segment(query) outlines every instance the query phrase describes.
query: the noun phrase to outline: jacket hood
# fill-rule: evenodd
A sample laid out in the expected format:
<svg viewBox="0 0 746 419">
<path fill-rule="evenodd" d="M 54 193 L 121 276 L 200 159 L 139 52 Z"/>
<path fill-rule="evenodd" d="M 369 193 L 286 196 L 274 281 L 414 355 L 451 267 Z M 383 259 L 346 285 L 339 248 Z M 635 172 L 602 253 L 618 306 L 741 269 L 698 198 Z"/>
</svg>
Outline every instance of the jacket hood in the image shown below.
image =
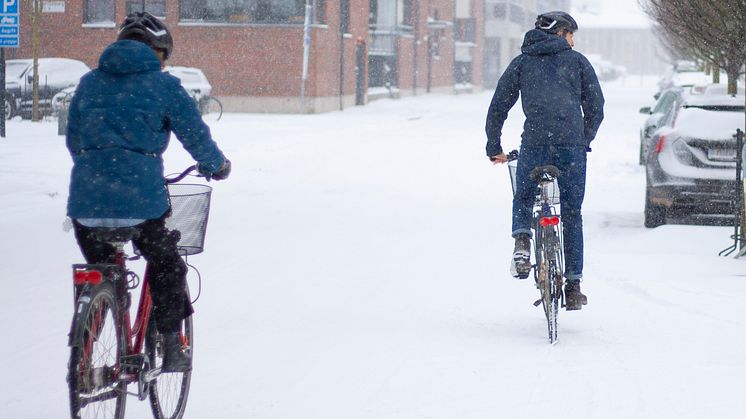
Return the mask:
<svg viewBox="0 0 746 419">
<path fill-rule="evenodd" d="M 537 29 L 532 29 L 525 34 L 524 41 L 520 51 L 524 54 L 536 56 L 539 55 L 550 55 L 558 53 L 562 51 L 572 49 L 565 39 L 558 36 L 549 34 Z"/>
<path fill-rule="evenodd" d="M 159 60 L 155 53 L 150 47 L 143 43 L 131 40 L 121 40 L 109 45 L 100 56 L 99 61 L 99 69 L 105 72 L 115 74 L 123 74 L 136 73 L 150 71 L 160 71 L 161 65 Z"/>
</svg>

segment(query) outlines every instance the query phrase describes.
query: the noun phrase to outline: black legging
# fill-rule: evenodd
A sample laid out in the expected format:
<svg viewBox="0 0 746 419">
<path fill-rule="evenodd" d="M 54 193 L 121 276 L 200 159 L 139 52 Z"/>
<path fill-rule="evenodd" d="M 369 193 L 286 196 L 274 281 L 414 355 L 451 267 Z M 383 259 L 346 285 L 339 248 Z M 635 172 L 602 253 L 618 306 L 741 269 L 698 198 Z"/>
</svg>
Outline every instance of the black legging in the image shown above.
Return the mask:
<svg viewBox="0 0 746 419">
<path fill-rule="evenodd" d="M 153 318 L 160 333 L 175 332 L 179 330 L 181 320 L 193 313 L 193 309 L 185 290 L 186 265 L 178 253 L 176 246 L 180 234 L 176 231 L 170 231 L 165 227 L 165 216 L 158 219 L 148 220 L 134 227 L 140 232 L 133 240 L 134 244 L 148 262 L 147 273 L 154 305 Z M 97 228 L 84 226 L 74 220 L 75 236 L 79 246 L 88 264 L 114 262 L 115 248 L 110 244 L 99 240 L 90 234 Z"/>
</svg>

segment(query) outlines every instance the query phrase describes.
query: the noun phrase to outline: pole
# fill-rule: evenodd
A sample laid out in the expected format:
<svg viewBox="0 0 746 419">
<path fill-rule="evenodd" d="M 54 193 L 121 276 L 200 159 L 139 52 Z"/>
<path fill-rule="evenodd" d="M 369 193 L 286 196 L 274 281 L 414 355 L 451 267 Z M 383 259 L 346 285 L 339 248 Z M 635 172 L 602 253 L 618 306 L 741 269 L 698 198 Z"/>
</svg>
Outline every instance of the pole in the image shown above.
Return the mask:
<svg viewBox="0 0 746 419">
<path fill-rule="evenodd" d="M 40 0 L 33 0 L 33 6 L 34 8 L 33 13 L 32 32 L 33 54 L 33 68 L 34 70 L 32 88 L 32 121 L 40 121 L 41 119 L 39 111 L 39 74 L 38 69 L 39 47 L 40 6 Z"/>
<path fill-rule="evenodd" d="M 742 256 L 743 250 L 743 242 L 742 238 L 743 232 L 739 231 L 741 226 L 742 220 L 744 216 L 743 199 L 743 178 L 742 180 L 743 158 L 744 132 L 738 128 L 735 135 L 736 141 L 736 196 L 735 205 L 736 211 L 734 225 L 734 234 L 730 237 L 734 240 L 734 244 L 723 250 L 718 254 L 721 256 L 727 256 L 737 250 L 741 250 L 736 257 Z"/>
<path fill-rule="evenodd" d="M 305 91 L 308 72 L 308 66 L 310 50 L 310 30 L 312 18 L 312 0 L 307 0 L 305 8 L 304 33 L 303 44 L 303 64 L 302 69 L 300 113 L 305 113 L 306 104 L 305 103 Z"/>
<path fill-rule="evenodd" d="M 347 29 L 344 23 L 346 22 L 345 17 L 349 18 L 349 0 L 341 0 L 340 3 L 340 54 L 339 65 L 340 63 L 339 72 L 339 109 L 344 110 L 344 79 L 345 75 L 344 70 L 344 36 Z"/>
<path fill-rule="evenodd" d="M 0 108 L 0 137 L 5 138 L 6 134 L 6 118 L 7 118 L 5 105 L 6 101 L 6 96 L 5 81 L 6 77 L 5 64 L 5 48 L 0 48 L 0 86 L 2 86 L 0 92 L 0 102 L 2 105 Z"/>
<path fill-rule="evenodd" d="M 413 0 L 413 23 L 414 37 L 413 60 L 413 95 L 417 95 L 418 64 L 418 51 L 420 43 L 420 7 L 419 0 Z"/>
</svg>

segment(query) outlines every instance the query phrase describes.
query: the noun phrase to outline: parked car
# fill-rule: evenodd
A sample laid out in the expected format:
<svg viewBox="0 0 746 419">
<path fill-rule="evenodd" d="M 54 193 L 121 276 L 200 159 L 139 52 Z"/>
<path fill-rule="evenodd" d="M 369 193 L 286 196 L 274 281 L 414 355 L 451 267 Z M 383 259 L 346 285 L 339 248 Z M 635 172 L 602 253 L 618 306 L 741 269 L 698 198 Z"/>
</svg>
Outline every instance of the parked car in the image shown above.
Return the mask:
<svg viewBox="0 0 746 419">
<path fill-rule="evenodd" d="M 204 74 L 201 69 L 192 67 L 174 66 L 166 66 L 163 71 L 167 72 L 172 75 L 180 79 L 182 85 L 197 102 L 201 97 L 210 95 L 212 88 L 207 78 Z"/>
<path fill-rule="evenodd" d="M 644 107 L 640 109 L 640 113 L 649 115 L 643 124 L 640 130 L 639 163 L 641 165 L 645 164 L 647 148 L 653 134 L 659 127 L 668 124 L 673 116 L 673 112 L 677 104 L 681 99 L 684 89 L 680 87 L 673 87 L 662 92 L 657 101 L 653 107 Z"/>
<path fill-rule="evenodd" d="M 180 79 L 182 85 L 189 94 L 197 103 L 201 105 L 204 99 L 210 96 L 212 88 L 204 73 L 199 68 L 176 66 L 166 66 L 163 71 L 168 73 Z M 52 109 L 55 114 L 67 106 L 74 95 L 76 86 L 72 86 L 61 90 L 52 98 Z"/>
<path fill-rule="evenodd" d="M 671 111 L 660 118 L 656 129 L 645 146 L 646 192 L 644 215 L 645 226 L 650 228 L 665 224 L 669 216 L 683 213 L 690 214 L 733 214 L 735 210 L 735 194 L 737 183 L 735 176 L 736 141 L 734 137 L 737 129 L 744 130 L 744 95 L 742 90 L 736 95 L 726 95 L 724 87 L 703 87 L 680 95 Z"/>
<path fill-rule="evenodd" d="M 659 92 L 654 95 L 657 100 L 664 90 L 678 87 L 690 87 L 696 85 L 705 85 L 713 82 L 713 76 L 701 70 L 697 64 L 689 61 L 678 61 L 671 66 L 661 78 L 658 82 Z M 727 80 L 727 74 L 721 70 L 720 75 L 721 80 Z"/>
<path fill-rule="evenodd" d="M 39 74 L 39 104 L 42 114 L 51 114 L 51 107 L 52 97 L 64 88 L 77 85 L 81 77 L 91 69 L 86 64 L 80 61 L 66 58 L 39 58 L 38 62 Z M 6 61 L 6 93 L 7 97 L 6 108 L 10 113 L 5 116 L 9 118 L 19 114 L 24 118 L 31 119 L 33 94 L 33 80 L 34 72 L 32 59 L 15 59 Z"/>
<path fill-rule="evenodd" d="M 646 107 L 640 108 L 640 113 L 650 115 L 643 124 L 640 131 L 639 164 L 644 165 L 646 161 L 646 153 L 651 147 L 652 137 L 658 128 L 671 125 L 676 111 L 683 101 L 689 101 L 689 103 L 695 104 L 702 101 L 704 96 L 720 96 L 727 95 L 727 85 L 723 84 L 704 84 L 700 85 L 696 85 L 686 88 L 678 86 L 666 90 L 662 93 L 653 107 Z M 744 88 L 739 86 L 738 93 L 743 94 Z"/>
</svg>

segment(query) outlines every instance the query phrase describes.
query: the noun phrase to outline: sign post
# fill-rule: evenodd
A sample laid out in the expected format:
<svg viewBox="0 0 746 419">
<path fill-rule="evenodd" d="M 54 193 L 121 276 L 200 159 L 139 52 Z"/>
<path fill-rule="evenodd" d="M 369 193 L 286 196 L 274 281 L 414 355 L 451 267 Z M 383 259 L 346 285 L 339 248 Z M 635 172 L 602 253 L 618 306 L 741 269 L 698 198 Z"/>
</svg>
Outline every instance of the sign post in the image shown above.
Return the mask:
<svg viewBox="0 0 746 419">
<path fill-rule="evenodd" d="M 2 9 L 0 9 L 0 83 L 0 121 L 0 137 L 5 138 L 5 122 L 7 117 L 5 81 L 5 59 L 4 48 L 19 48 L 19 9 L 18 4 L 19 0 L 0 0 L 2 3 Z"/>
</svg>

